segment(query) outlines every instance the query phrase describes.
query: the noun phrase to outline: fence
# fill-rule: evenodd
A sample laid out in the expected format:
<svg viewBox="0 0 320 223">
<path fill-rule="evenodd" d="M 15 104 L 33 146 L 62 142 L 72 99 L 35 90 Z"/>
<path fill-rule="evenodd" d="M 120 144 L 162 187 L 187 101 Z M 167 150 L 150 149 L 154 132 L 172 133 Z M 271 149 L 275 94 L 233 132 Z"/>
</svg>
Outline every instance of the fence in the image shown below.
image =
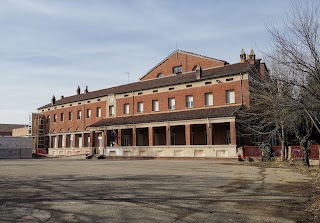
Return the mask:
<svg viewBox="0 0 320 223">
<path fill-rule="evenodd" d="M 243 149 L 243 153 L 244 157 L 261 157 L 262 155 L 262 151 L 260 147 L 256 146 L 244 146 Z M 288 153 L 288 158 L 291 159 L 298 158 L 302 158 L 303 154 L 302 153 L 301 146 L 289 146 Z M 310 145 L 310 159 L 317 160 L 319 159 L 319 147 L 320 145 Z M 272 152 L 272 156 L 276 157 L 280 157 L 281 155 L 281 146 L 272 146 L 271 148 Z"/>
</svg>

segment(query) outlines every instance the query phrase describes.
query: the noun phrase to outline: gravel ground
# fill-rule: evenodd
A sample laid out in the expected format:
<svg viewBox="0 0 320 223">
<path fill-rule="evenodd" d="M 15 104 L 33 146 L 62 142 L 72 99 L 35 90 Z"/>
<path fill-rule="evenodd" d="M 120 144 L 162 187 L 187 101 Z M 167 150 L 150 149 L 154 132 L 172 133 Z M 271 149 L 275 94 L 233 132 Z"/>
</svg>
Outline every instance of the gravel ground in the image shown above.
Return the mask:
<svg viewBox="0 0 320 223">
<path fill-rule="evenodd" d="M 282 222 L 312 222 L 313 215 L 305 211 L 307 203 L 312 195 L 312 179 L 308 174 L 300 173 L 291 169 L 249 165 L 243 162 L 231 161 L 177 160 L 73 160 L 51 159 L 33 159 L 29 160 L 0 160 L 0 222 L 131 222 Z"/>
</svg>

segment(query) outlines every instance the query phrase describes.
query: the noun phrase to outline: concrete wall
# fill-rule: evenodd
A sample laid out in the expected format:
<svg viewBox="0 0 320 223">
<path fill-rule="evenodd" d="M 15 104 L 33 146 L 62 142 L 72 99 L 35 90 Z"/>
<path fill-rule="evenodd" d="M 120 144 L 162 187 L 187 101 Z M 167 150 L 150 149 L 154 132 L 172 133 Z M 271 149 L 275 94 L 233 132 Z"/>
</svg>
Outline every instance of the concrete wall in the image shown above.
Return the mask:
<svg viewBox="0 0 320 223">
<path fill-rule="evenodd" d="M 17 128 L 12 130 L 12 136 L 15 137 L 27 137 L 29 133 L 28 128 L 29 127 L 24 127 L 22 128 Z"/>
<path fill-rule="evenodd" d="M 236 145 L 219 145 L 207 146 L 196 145 L 192 146 L 166 146 L 160 147 L 162 146 L 144 147 L 107 147 L 104 152 L 105 155 L 110 156 L 149 157 L 206 157 L 229 158 L 236 158 L 237 156 L 236 149 Z"/>
<path fill-rule="evenodd" d="M 32 138 L 22 137 L 0 137 L 0 159 L 8 159 L 27 158 L 32 158 Z"/>
</svg>

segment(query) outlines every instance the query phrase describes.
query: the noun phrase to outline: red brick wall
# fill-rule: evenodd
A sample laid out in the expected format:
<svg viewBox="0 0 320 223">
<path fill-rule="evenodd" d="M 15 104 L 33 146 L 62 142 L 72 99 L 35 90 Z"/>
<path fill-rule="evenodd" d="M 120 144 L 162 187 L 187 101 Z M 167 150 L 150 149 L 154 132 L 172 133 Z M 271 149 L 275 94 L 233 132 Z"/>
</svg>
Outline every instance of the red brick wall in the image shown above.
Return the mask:
<svg viewBox="0 0 320 223">
<path fill-rule="evenodd" d="M 53 133 L 72 131 L 85 131 L 86 127 L 106 117 L 106 101 L 100 101 L 98 102 L 92 102 L 88 104 L 75 105 L 71 106 L 67 105 L 66 104 L 64 108 L 54 109 L 54 107 L 49 111 L 42 112 L 47 118 L 50 114 L 50 125 L 45 119 L 45 134 L 49 133 L 49 127 L 52 134 Z M 91 108 L 91 118 L 86 118 L 86 110 Z M 96 117 L 97 113 L 97 107 L 101 107 L 101 117 Z M 77 114 L 78 110 L 81 110 L 81 118 L 79 121 L 77 118 Z M 64 112 L 64 121 L 61 123 L 60 114 Z M 53 122 L 53 118 L 54 114 L 57 114 L 57 122 Z M 72 119 L 73 120 L 69 121 L 69 112 L 72 112 Z"/>
<path fill-rule="evenodd" d="M 212 92 L 213 94 L 213 106 L 222 106 L 226 105 L 226 90 L 230 90 L 234 89 L 235 95 L 236 104 L 241 104 L 242 102 L 241 94 L 243 93 L 243 97 L 244 103 L 249 104 L 249 100 L 248 93 L 243 92 L 241 89 L 241 85 L 240 81 L 235 81 L 218 84 L 209 85 L 205 85 L 198 87 L 188 88 L 179 90 L 175 90 L 144 95 L 134 96 L 134 99 L 130 96 L 126 98 L 117 99 L 117 116 L 124 116 L 124 103 L 129 103 L 131 116 L 134 109 L 134 114 L 138 114 L 138 102 L 143 102 L 144 110 L 144 114 L 152 113 L 152 100 L 159 100 L 159 112 L 169 111 L 168 106 L 168 98 L 175 98 L 175 104 L 176 110 L 186 110 L 186 95 L 193 95 L 194 108 L 205 108 L 205 93 Z M 248 81 L 243 81 L 243 89 L 248 89 L 247 85 Z"/>
<path fill-rule="evenodd" d="M 157 74 L 162 73 L 166 76 L 173 74 L 173 67 L 182 65 L 182 73 L 192 71 L 193 68 L 199 63 L 202 68 L 203 69 L 213 67 L 217 67 L 224 66 L 224 62 L 207 58 L 195 56 L 193 55 L 181 52 L 177 52 L 170 57 L 163 63 L 157 67 L 145 76 L 141 78 L 141 80 L 145 80 L 152 79 L 157 77 Z"/>
</svg>

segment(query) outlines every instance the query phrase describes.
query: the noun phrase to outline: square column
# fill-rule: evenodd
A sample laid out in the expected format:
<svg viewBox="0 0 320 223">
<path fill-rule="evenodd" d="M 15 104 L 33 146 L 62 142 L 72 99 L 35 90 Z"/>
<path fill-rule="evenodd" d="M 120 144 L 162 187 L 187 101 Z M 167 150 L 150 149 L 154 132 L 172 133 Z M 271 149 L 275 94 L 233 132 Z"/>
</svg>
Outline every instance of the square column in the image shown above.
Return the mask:
<svg viewBox="0 0 320 223">
<path fill-rule="evenodd" d="M 107 137 L 106 133 L 107 135 L 106 131 L 103 131 L 102 134 L 102 145 L 101 145 L 104 149 L 106 146 L 106 141 Z"/>
<path fill-rule="evenodd" d="M 235 122 L 230 122 L 230 135 L 231 145 L 236 145 L 236 126 Z"/>
<path fill-rule="evenodd" d="M 190 132 L 191 134 L 190 130 L 191 128 L 190 124 L 186 124 L 185 127 L 185 137 L 186 145 L 191 145 L 191 142 L 190 139 L 191 141 L 190 134 L 191 136 Z"/>
<path fill-rule="evenodd" d="M 121 146 L 122 142 L 122 133 L 121 129 L 118 129 L 117 140 L 117 145 L 120 146 Z"/>
<path fill-rule="evenodd" d="M 95 131 L 91 131 L 90 134 L 90 145 L 91 149 L 93 147 L 95 147 L 95 137 L 96 139 L 95 135 Z"/>
<path fill-rule="evenodd" d="M 148 134 L 149 142 L 149 146 L 153 146 L 153 127 L 148 127 Z"/>
<path fill-rule="evenodd" d="M 132 129 L 132 145 L 135 146 L 137 145 L 137 137 L 136 133 L 136 129 L 135 125 Z"/>
<path fill-rule="evenodd" d="M 62 136 L 62 148 L 65 148 L 66 146 L 66 136 L 64 133 Z"/>
<path fill-rule="evenodd" d="M 76 141 L 75 137 L 76 139 L 75 134 L 71 134 L 70 137 L 70 148 L 74 148 L 75 146 L 75 142 Z"/>
<path fill-rule="evenodd" d="M 207 123 L 206 128 L 207 128 L 206 133 L 207 131 L 207 145 L 212 145 L 212 141 L 213 143 L 212 138 L 212 124 L 211 123 Z"/>
<path fill-rule="evenodd" d="M 171 125 L 167 124 L 166 129 L 166 145 L 169 146 L 171 145 L 171 133 L 170 126 Z"/>
</svg>

